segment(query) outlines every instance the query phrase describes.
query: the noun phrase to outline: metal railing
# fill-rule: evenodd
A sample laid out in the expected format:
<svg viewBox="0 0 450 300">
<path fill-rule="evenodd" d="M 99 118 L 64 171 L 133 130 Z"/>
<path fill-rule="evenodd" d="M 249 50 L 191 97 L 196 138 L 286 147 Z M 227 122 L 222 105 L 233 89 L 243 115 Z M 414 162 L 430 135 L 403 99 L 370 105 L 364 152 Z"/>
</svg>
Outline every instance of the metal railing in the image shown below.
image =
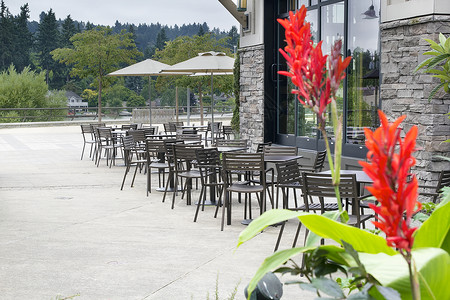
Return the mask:
<svg viewBox="0 0 450 300">
<path fill-rule="evenodd" d="M 69 121 L 84 119 L 90 119 L 94 120 L 98 118 L 98 107 L 75 107 L 57 107 L 55 108 L 0 108 L 0 123 L 33 122 Z M 115 120 L 120 119 L 131 118 L 133 109 L 144 109 L 147 107 L 102 107 L 102 118 Z M 229 106 L 221 106 L 214 109 L 214 114 L 223 115 L 228 113 L 232 113 L 233 107 Z M 158 109 L 173 109 L 176 116 L 175 107 L 171 106 L 160 106 L 151 108 L 153 114 L 157 113 Z M 186 106 L 178 106 L 178 115 L 181 116 L 189 114 Z M 190 107 L 190 115 L 200 114 L 200 107 Z M 211 112 L 211 107 L 203 107 L 203 115 L 209 115 Z"/>
</svg>

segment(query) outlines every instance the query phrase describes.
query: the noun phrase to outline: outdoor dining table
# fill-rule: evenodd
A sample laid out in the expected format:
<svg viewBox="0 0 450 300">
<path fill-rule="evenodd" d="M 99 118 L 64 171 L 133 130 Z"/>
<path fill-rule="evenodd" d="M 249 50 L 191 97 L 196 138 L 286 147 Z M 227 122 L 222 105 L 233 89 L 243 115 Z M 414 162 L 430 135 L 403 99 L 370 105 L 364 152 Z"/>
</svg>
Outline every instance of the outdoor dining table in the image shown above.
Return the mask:
<svg viewBox="0 0 450 300">
<path fill-rule="evenodd" d="M 364 171 L 360 170 L 340 170 L 340 174 L 354 174 L 356 175 L 356 179 L 358 192 L 360 195 L 361 191 L 361 184 L 369 184 L 373 183 L 373 181 Z M 329 170 L 325 171 L 319 172 L 319 174 L 331 174 L 331 170 Z M 352 209 L 352 215 L 358 213 L 354 211 L 355 206 L 353 202 Z"/>
</svg>

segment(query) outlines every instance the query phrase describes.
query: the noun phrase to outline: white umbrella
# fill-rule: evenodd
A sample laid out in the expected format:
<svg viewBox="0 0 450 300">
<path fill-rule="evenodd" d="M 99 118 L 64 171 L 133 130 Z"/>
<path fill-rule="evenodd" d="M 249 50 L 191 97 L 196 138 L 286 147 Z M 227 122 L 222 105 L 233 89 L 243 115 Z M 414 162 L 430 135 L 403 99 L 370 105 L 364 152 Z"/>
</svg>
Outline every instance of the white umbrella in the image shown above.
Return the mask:
<svg viewBox="0 0 450 300">
<path fill-rule="evenodd" d="M 214 115 L 213 111 L 214 107 L 213 90 L 213 78 L 214 74 L 223 74 L 227 72 L 233 72 L 234 64 L 234 59 L 228 56 L 222 52 L 217 52 L 209 51 L 211 52 L 199 53 L 197 56 L 169 67 L 164 68 L 161 72 L 162 74 L 167 73 L 173 73 L 177 72 L 186 73 L 186 72 L 201 73 L 205 75 L 211 75 L 211 132 L 214 137 Z"/>
<path fill-rule="evenodd" d="M 108 74 L 107 76 L 149 76 L 149 117 L 150 125 L 152 125 L 151 102 L 151 76 L 172 75 L 183 75 L 179 73 L 172 73 L 168 72 L 163 74 L 161 70 L 171 66 L 151 59 L 146 59 L 146 60 L 139 62 L 119 70 L 113 72 Z M 185 71 L 184 75 L 188 75 L 192 73 L 186 72 Z"/>
</svg>

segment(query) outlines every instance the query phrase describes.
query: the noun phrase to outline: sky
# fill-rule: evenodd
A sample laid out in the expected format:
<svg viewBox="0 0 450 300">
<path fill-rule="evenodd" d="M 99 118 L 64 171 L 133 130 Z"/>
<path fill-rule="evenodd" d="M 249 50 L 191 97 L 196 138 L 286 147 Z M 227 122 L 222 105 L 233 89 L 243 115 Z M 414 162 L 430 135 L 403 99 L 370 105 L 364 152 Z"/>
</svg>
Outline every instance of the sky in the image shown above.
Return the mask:
<svg viewBox="0 0 450 300">
<path fill-rule="evenodd" d="M 45 0 L 4 0 L 5 5 L 13 15 L 17 15 L 20 11 L 20 7 L 27 3 L 29 4 L 30 14 L 30 21 L 34 20 L 39 22 L 39 16 L 42 11 L 48 12 L 51 7 L 57 19 L 64 19 L 70 14 L 73 20 L 86 22 L 88 21 L 94 24 L 107 25 L 113 26 L 116 20 L 123 24 L 126 23 L 133 23 L 137 25 L 140 23 L 158 23 L 170 26 L 206 22 L 211 29 L 215 27 L 226 31 L 230 30 L 233 25 L 239 28 L 238 23 L 224 7 L 216 0 L 164 0 L 162 1 L 154 0 Z"/>
</svg>

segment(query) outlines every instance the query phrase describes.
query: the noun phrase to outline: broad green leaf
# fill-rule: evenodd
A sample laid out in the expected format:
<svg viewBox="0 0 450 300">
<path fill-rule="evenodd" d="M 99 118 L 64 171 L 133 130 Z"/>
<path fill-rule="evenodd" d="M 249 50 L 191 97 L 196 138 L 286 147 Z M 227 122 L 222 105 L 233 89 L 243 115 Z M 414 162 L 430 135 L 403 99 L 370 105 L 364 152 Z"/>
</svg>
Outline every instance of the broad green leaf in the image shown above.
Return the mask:
<svg viewBox="0 0 450 300">
<path fill-rule="evenodd" d="M 426 51 L 428 52 L 424 52 L 423 55 L 431 55 L 436 56 L 441 54 L 440 52 L 434 51 Z M 433 59 L 432 57 L 431 59 Z"/>
<path fill-rule="evenodd" d="M 450 246 L 449 242 L 450 240 L 448 237 L 450 233 L 450 203 L 447 203 L 446 205 L 436 208 L 429 218 L 423 223 L 421 227 L 416 231 L 414 239 L 413 249 L 428 247 L 441 248 L 450 253 Z"/>
<path fill-rule="evenodd" d="M 418 272 L 419 272 L 421 295 L 421 300 L 434 299 L 447 299 L 450 294 L 450 285 L 447 283 L 450 282 L 450 257 L 448 253 L 441 249 L 437 248 L 420 248 L 412 251 L 412 255 Z M 365 266 L 367 272 L 373 276 L 384 286 L 390 287 L 396 290 L 402 295 L 402 299 L 411 299 L 411 293 L 409 275 L 407 264 L 404 258 L 399 254 L 391 256 L 382 253 L 374 254 L 360 253 L 360 259 Z M 433 295 L 427 290 L 430 289 Z"/>
<path fill-rule="evenodd" d="M 450 58 L 450 54 L 446 53 L 445 54 L 441 54 L 432 59 L 431 63 L 430 61 L 428 67 L 429 68 L 431 68 L 439 64 L 445 60 L 449 58 Z"/>
<path fill-rule="evenodd" d="M 450 76 L 446 75 L 434 75 L 431 77 L 435 77 L 441 79 L 445 81 L 449 81 L 450 80 Z"/>
<path fill-rule="evenodd" d="M 433 89 L 430 94 L 428 98 L 429 102 L 432 99 L 439 89 L 443 87 L 445 84 L 446 83 L 441 83 L 434 88 Z"/>
<path fill-rule="evenodd" d="M 316 247 L 304 247 L 300 248 L 294 248 L 275 252 L 274 254 L 270 256 L 265 258 L 264 262 L 263 262 L 250 282 L 247 289 L 249 297 L 253 291 L 256 287 L 259 281 L 263 278 L 265 274 L 273 270 L 290 259 L 290 258 L 306 251 L 314 249 Z"/>
<path fill-rule="evenodd" d="M 397 254 L 392 248 L 387 246 L 385 239 L 381 237 L 355 227 L 344 224 L 331 220 L 320 215 L 310 214 L 299 215 L 299 218 L 306 227 L 320 236 L 332 239 L 340 244 L 342 239 L 343 240 L 352 245 L 356 251 L 360 252 L 375 253 L 382 252 L 391 255 Z"/>
<path fill-rule="evenodd" d="M 441 33 L 439 33 L 439 41 L 441 46 L 445 46 L 446 42 L 446 40 L 445 36 Z"/>
<path fill-rule="evenodd" d="M 267 211 L 257 218 L 255 219 L 240 233 L 237 248 L 243 243 L 249 240 L 258 234 L 267 227 L 273 224 L 276 224 L 299 216 L 306 213 L 302 212 L 297 212 L 289 210 L 283 209 L 274 209 Z"/>
<path fill-rule="evenodd" d="M 312 278 L 311 281 L 312 285 L 318 289 L 320 291 L 332 297 L 340 299 L 344 297 L 344 295 L 339 285 L 334 280 L 326 278 L 320 277 L 322 278 Z"/>
</svg>

